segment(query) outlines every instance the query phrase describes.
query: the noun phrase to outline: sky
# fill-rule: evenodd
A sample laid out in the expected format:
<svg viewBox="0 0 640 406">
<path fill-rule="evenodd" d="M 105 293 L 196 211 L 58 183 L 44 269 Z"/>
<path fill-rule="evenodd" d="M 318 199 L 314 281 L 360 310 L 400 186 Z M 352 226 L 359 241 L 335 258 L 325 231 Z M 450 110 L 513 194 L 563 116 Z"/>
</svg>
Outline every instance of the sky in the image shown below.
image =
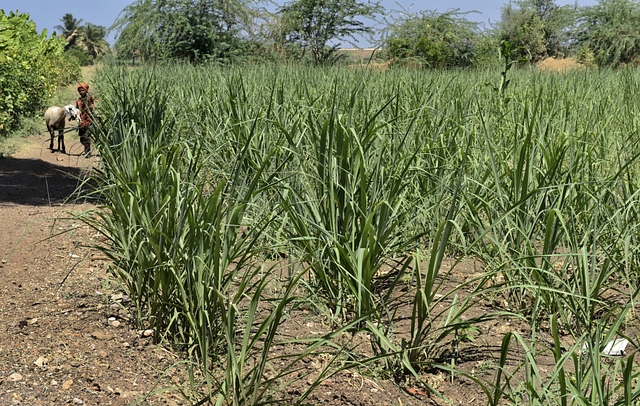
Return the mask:
<svg viewBox="0 0 640 406">
<path fill-rule="evenodd" d="M 46 28 L 49 35 L 54 31 L 54 27 L 61 24 L 60 20 L 64 14 L 71 13 L 76 19 L 82 19 L 84 23 L 91 23 L 109 28 L 117 18 L 119 14 L 127 5 L 131 4 L 134 0 L 91 0 L 69 1 L 43 0 L 0 0 L 0 6 L 7 14 L 11 11 L 18 11 L 30 14 L 31 19 L 35 22 L 39 32 Z M 500 8 L 510 0 L 448 0 L 434 1 L 424 0 L 420 1 L 404 0 L 382 0 L 382 4 L 387 11 L 387 15 L 393 15 L 392 11 L 404 9 L 413 12 L 424 10 L 434 10 L 442 12 L 458 8 L 460 12 L 475 11 L 480 12 L 466 15 L 467 20 L 481 22 L 488 28 L 500 18 Z M 576 3 L 580 6 L 588 6 L 596 4 L 598 0 L 556 0 L 556 4 L 561 5 Z M 371 45 L 365 41 L 361 41 L 356 45 L 364 47 Z M 114 43 L 114 35 L 110 34 L 107 39 L 109 43 Z M 289 0 L 276 0 L 283 3 Z"/>
</svg>

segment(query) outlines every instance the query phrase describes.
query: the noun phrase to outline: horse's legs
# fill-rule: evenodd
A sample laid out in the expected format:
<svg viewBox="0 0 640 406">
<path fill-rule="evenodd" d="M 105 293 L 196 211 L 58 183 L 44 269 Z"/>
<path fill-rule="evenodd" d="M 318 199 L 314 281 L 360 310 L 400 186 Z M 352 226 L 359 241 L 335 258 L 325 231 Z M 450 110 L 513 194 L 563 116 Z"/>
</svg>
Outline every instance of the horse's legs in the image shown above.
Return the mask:
<svg viewBox="0 0 640 406">
<path fill-rule="evenodd" d="M 54 130 L 50 128 L 49 127 L 50 139 L 50 144 L 49 149 L 53 151 L 54 135 Z"/>
<path fill-rule="evenodd" d="M 66 153 L 64 141 L 64 129 L 60 129 L 62 130 L 59 130 L 58 143 L 58 149 L 61 150 L 62 153 Z"/>
</svg>

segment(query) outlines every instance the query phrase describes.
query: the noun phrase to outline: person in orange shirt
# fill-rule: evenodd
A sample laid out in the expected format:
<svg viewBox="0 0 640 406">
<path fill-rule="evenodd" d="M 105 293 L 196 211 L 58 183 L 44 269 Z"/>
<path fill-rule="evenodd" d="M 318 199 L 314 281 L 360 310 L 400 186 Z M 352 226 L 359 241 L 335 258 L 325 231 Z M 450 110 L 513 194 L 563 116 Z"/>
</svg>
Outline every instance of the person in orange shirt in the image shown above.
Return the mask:
<svg viewBox="0 0 640 406">
<path fill-rule="evenodd" d="M 87 158 L 91 156 L 91 146 L 90 135 L 95 102 L 93 97 L 88 93 L 89 87 L 86 83 L 80 83 L 77 88 L 80 97 L 76 100 L 76 106 L 80 111 L 79 135 L 80 141 L 84 147 L 84 154 Z"/>
</svg>

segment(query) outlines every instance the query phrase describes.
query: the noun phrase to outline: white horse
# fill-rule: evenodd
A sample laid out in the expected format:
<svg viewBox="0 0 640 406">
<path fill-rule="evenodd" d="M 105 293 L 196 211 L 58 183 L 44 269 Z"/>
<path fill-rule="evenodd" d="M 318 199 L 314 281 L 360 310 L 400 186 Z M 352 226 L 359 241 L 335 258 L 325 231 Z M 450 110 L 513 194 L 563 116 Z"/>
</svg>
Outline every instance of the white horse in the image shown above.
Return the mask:
<svg viewBox="0 0 640 406">
<path fill-rule="evenodd" d="M 47 109 L 44 115 L 46 125 L 51 137 L 49 149 L 53 151 L 53 146 L 55 134 L 55 131 L 58 131 L 58 149 L 65 153 L 64 134 L 64 130 L 67 119 L 70 121 L 76 120 L 79 116 L 80 112 L 74 105 L 67 105 L 63 108 L 54 106 Z"/>
</svg>

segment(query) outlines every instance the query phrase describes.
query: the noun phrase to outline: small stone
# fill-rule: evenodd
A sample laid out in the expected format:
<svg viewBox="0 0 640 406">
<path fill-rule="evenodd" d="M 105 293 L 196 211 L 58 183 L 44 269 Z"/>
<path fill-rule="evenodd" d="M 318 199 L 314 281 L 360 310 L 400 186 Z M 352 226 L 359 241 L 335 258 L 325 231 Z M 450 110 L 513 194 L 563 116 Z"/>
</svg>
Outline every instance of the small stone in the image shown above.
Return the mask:
<svg viewBox="0 0 640 406">
<path fill-rule="evenodd" d="M 48 364 L 48 360 L 45 358 L 41 356 L 35 362 L 34 360 L 34 364 L 41 368 L 47 365 Z"/>
<path fill-rule="evenodd" d="M 70 379 L 63 382 L 62 387 L 63 390 L 69 390 L 71 387 L 73 383 L 73 381 L 74 380 Z"/>
<path fill-rule="evenodd" d="M 17 373 L 12 373 L 14 374 L 9 375 L 8 379 L 12 382 L 17 382 L 23 380 L 23 378 L 21 374 Z"/>
<path fill-rule="evenodd" d="M 149 337 L 153 336 L 154 332 L 154 330 L 152 329 L 147 329 L 142 332 L 142 337 Z"/>
<path fill-rule="evenodd" d="M 80 405 L 84 404 L 83 400 L 82 400 L 78 398 L 75 398 L 72 400 L 73 404 L 76 404 Z"/>
<path fill-rule="evenodd" d="M 91 336 L 96 339 L 99 340 L 107 340 L 111 338 L 109 335 L 98 331 L 91 333 Z"/>
<path fill-rule="evenodd" d="M 106 358 L 108 354 L 107 353 L 107 352 L 103 350 L 99 350 L 97 353 L 98 356 L 102 358 Z"/>
<path fill-rule="evenodd" d="M 58 384 L 59 383 L 55 380 L 51 380 L 50 385 L 53 386 L 57 386 Z"/>
<path fill-rule="evenodd" d="M 111 321 L 109 321 L 109 325 L 116 328 L 120 326 L 122 324 L 119 321 L 115 320 Z"/>
</svg>

